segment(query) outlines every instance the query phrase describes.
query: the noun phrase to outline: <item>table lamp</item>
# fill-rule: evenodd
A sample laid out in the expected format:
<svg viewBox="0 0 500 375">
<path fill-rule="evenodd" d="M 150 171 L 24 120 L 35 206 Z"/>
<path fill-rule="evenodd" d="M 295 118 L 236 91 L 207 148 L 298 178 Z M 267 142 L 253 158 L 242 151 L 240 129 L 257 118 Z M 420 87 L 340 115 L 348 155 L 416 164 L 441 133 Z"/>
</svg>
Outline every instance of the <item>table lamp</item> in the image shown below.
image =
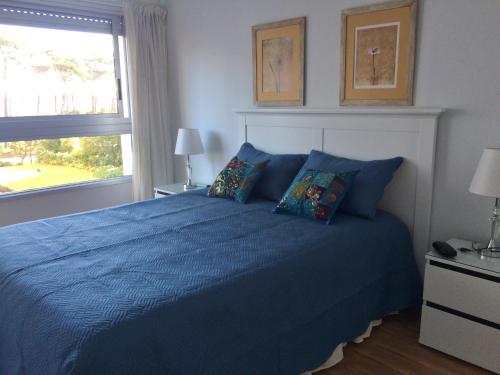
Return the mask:
<svg viewBox="0 0 500 375">
<path fill-rule="evenodd" d="M 184 128 L 180 128 L 178 132 L 175 153 L 177 155 L 186 155 L 186 160 L 187 180 L 184 186 L 184 190 L 189 190 L 194 188 L 197 186 L 192 185 L 192 170 L 190 162 L 190 155 L 199 154 L 205 153 L 198 129 Z"/>
<path fill-rule="evenodd" d="M 471 184 L 469 191 L 475 194 L 495 198 L 495 203 L 490 221 L 491 226 L 490 231 L 490 240 L 488 246 L 482 251 L 482 255 L 493 257 L 500 257 L 500 249 L 495 245 L 495 240 L 497 233 L 497 225 L 500 219 L 500 148 L 488 148 L 484 150 L 476 171 Z"/>
</svg>

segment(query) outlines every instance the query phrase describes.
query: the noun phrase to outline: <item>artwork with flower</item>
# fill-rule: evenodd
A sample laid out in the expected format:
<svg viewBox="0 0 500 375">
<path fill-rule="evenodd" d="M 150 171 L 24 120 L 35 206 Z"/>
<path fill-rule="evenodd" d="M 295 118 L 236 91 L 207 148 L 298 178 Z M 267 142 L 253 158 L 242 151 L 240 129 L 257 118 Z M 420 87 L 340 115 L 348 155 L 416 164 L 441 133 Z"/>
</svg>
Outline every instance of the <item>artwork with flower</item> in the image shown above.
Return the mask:
<svg viewBox="0 0 500 375">
<path fill-rule="evenodd" d="M 305 29 L 306 17 L 301 17 L 287 20 L 252 26 L 254 70 L 254 101 L 256 105 L 273 106 L 304 106 L 304 57 Z"/>
<path fill-rule="evenodd" d="M 397 66 L 399 34 L 399 22 L 389 24 L 364 26 L 356 28 L 355 43 L 354 88 L 372 87 L 387 88 L 395 87 L 397 82 Z"/>
<path fill-rule="evenodd" d="M 284 37 L 280 38 L 276 38 L 263 41 L 262 53 L 263 57 L 263 92 L 273 92 L 277 93 L 290 91 L 292 89 L 293 63 L 293 39 L 289 37 Z"/>
<path fill-rule="evenodd" d="M 340 105 L 413 105 L 413 89 L 415 58 L 416 25 L 418 0 L 391 0 L 386 2 L 364 5 L 342 10 L 341 15 L 341 46 L 342 50 L 341 59 L 341 65 Z"/>
</svg>

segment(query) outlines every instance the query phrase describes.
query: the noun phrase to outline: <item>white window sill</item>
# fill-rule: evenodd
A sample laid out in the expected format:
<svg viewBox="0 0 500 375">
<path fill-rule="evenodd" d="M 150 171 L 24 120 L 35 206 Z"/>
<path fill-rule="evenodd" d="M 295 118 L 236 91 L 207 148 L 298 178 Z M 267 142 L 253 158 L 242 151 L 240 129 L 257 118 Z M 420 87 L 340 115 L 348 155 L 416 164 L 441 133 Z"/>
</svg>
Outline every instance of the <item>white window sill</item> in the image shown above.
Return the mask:
<svg viewBox="0 0 500 375">
<path fill-rule="evenodd" d="M 66 192 L 82 190 L 91 189 L 120 184 L 126 184 L 131 183 L 133 177 L 129 176 L 122 176 L 124 177 L 119 177 L 103 180 L 86 182 L 71 184 L 57 186 L 45 188 L 31 190 L 16 192 L 0 194 L 0 202 L 4 200 L 16 199 L 32 197 L 35 197 L 48 194 L 62 192 Z"/>
</svg>

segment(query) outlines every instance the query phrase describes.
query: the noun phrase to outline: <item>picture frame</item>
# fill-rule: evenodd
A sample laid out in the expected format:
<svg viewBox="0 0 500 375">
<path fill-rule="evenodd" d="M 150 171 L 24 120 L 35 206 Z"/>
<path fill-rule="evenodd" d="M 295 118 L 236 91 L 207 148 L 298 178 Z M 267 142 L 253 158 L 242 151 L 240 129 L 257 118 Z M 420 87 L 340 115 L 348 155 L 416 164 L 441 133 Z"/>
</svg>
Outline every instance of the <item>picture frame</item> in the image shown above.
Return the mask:
<svg viewBox="0 0 500 375">
<path fill-rule="evenodd" d="M 304 106 L 304 61 L 306 16 L 281 21 L 258 25 L 252 27 L 253 60 L 253 80 L 254 102 L 255 106 Z"/>
<path fill-rule="evenodd" d="M 342 11 L 341 42 L 341 48 L 340 105 L 413 105 L 413 91 L 417 14 L 417 0 L 396 0 L 387 2 L 346 9 Z"/>
</svg>

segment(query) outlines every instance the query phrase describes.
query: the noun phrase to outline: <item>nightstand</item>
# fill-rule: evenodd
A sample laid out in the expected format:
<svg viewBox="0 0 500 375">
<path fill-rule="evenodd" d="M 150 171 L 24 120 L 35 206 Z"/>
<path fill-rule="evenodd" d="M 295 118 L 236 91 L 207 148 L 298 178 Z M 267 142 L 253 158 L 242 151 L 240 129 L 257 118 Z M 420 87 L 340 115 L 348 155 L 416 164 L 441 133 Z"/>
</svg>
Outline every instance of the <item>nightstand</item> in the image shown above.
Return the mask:
<svg viewBox="0 0 500 375">
<path fill-rule="evenodd" d="M 159 186 L 154 188 L 154 197 L 157 198 L 162 198 L 166 196 L 173 195 L 185 192 L 184 187 L 184 183 L 174 183 L 176 184 L 171 184 Z M 189 191 L 197 190 L 206 188 L 206 185 L 196 185 L 196 188 L 190 189 Z"/>
<path fill-rule="evenodd" d="M 462 247 L 471 248 L 471 242 L 453 239 L 447 242 L 457 250 L 458 254 L 455 258 L 445 258 L 433 250 L 426 255 L 426 260 L 423 302 L 419 343 L 423 344 L 461 359 L 495 372 L 500 373 L 500 259 L 483 257 L 474 252 L 461 252 L 458 248 Z"/>
</svg>

